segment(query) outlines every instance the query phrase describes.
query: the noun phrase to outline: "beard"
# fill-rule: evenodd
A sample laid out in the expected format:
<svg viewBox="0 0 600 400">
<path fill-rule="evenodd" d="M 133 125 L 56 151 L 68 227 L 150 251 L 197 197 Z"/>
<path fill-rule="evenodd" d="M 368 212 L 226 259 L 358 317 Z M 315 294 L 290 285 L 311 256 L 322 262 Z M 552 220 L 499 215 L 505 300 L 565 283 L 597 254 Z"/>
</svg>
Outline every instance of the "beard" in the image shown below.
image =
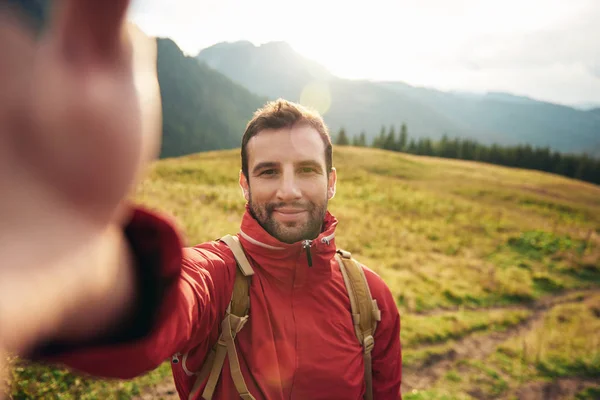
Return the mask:
<svg viewBox="0 0 600 400">
<path fill-rule="evenodd" d="M 316 238 L 320 234 L 327 209 L 328 201 L 326 197 L 323 202 L 317 203 L 308 201 L 285 203 L 286 202 L 256 203 L 252 200 L 252 195 L 249 191 L 249 208 L 252 215 L 266 232 L 281 242 L 291 244 L 303 240 L 311 240 Z M 276 208 L 288 207 L 307 211 L 307 219 L 303 221 L 298 221 L 282 222 L 275 219 L 273 215 Z"/>
</svg>

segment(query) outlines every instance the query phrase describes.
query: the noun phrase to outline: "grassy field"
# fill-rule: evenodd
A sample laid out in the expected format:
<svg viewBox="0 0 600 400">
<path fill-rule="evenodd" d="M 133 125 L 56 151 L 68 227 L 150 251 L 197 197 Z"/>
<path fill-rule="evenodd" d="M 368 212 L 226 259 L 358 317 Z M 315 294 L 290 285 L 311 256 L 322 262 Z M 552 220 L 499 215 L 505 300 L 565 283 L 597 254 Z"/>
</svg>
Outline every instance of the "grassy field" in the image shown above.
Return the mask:
<svg viewBox="0 0 600 400">
<path fill-rule="evenodd" d="M 401 313 L 404 360 L 403 391 L 406 399 L 561 398 L 591 399 L 600 397 L 600 282 L 600 187 L 545 173 L 512 169 L 479 163 L 414 156 L 373 149 L 336 147 L 334 157 L 339 180 L 337 193 L 329 208 L 339 220 L 336 242 L 382 276 L 394 293 Z M 142 203 L 174 215 L 190 245 L 237 231 L 245 205 L 238 186 L 239 152 L 234 150 L 208 153 L 157 162 L 137 190 L 136 197 Z M 42 369 L 15 359 L 12 370 L 12 393 L 15 398 L 128 398 L 163 380 L 169 372 L 167 363 L 149 375 L 130 382 L 92 381 L 76 377 L 63 370 Z"/>
</svg>

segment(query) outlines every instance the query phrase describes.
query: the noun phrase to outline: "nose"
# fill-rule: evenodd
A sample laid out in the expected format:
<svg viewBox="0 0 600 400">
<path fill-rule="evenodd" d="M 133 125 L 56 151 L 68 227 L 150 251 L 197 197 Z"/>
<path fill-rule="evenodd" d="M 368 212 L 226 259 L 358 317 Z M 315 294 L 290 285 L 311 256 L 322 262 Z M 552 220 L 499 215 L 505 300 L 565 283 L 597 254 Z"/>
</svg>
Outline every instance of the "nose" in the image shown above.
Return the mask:
<svg viewBox="0 0 600 400">
<path fill-rule="evenodd" d="M 285 171 L 280 182 L 277 192 L 277 197 L 279 201 L 286 202 L 298 200 L 302 197 L 302 193 L 298 184 L 299 183 L 292 171 Z"/>
</svg>

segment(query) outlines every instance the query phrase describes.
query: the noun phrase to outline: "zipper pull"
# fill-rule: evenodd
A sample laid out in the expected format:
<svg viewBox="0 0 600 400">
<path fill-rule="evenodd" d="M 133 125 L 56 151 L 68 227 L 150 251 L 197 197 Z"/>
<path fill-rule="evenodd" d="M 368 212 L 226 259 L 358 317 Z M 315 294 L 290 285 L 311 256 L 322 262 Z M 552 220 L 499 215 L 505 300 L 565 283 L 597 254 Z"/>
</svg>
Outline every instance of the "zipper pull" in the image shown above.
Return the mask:
<svg viewBox="0 0 600 400">
<path fill-rule="evenodd" d="M 312 256 L 310 250 L 311 245 L 312 241 L 310 240 L 304 240 L 303 243 L 303 248 L 306 252 L 307 260 L 309 268 L 310 267 L 312 267 Z"/>
</svg>

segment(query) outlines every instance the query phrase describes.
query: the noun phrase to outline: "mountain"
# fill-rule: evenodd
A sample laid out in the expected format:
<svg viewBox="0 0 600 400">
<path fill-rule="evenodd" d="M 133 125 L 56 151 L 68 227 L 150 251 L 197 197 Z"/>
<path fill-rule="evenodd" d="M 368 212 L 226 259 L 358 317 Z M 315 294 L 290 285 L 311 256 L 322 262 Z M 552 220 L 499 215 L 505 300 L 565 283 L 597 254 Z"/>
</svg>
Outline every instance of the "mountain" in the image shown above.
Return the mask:
<svg viewBox="0 0 600 400">
<path fill-rule="evenodd" d="M 163 108 L 163 138 L 161 157 L 169 157 L 209 150 L 222 149 L 238 147 L 247 122 L 255 111 L 267 100 L 251 93 L 222 74 L 197 61 L 193 58 L 185 56 L 176 44 L 171 39 L 158 39 L 158 72 Z"/>
<path fill-rule="evenodd" d="M 598 108 L 600 108 L 600 103 L 598 102 L 583 102 L 581 103 L 577 103 L 572 105 L 574 108 L 586 111 Z"/>
<path fill-rule="evenodd" d="M 219 43 L 201 51 L 196 58 L 202 61 L 255 93 L 273 98 L 282 97 L 299 102 L 304 89 L 316 83 L 325 89 L 326 96 L 331 99 L 330 106 L 324 114 L 325 119 L 333 133 L 343 127 L 352 135 L 365 130 L 368 138 L 373 139 L 383 126 L 407 124 L 409 136 L 439 138 L 444 134 L 474 139 L 486 144 L 495 143 L 506 145 L 526 143 L 536 146 L 545 146 L 564 152 L 590 152 L 600 156 L 600 117 L 595 113 L 500 92 L 481 94 L 442 91 L 412 86 L 402 82 L 383 82 L 342 79 L 334 76 L 323 67 L 301 56 L 285 43 L 276 42 L 255 46 L 248 42 Z"/>
<path fill-rule="evenodd" d="M 575 109 L 571 107 L 535 100 L 531 98 L 496 92 L 471 96 L 409 86 L 404 84 L 399 85 L 393 82 L 386 82 L 381 84 L 390 89 L 411 97 L 415 100 L 429 105 L 445 116 L 459 120 L 479 135 L 474 137 L 483 142 L 494 142 L 506 145 L 521 143 L 527 143 L 538 146 L 548 146 L 553 149 L 565 152 L 578 152 L 594 150 L 600 155 L 600 118 L 585 111 Z"/>
<path fill-rule="evenodd" d="M 330 106 L 324 114 L 327 123 L 334 132 L 343 126 L 350 129 L 350 133 L 355 133 L 364 128 L 371 139 L 380 130 L 381 126 L 406 122 L 413 133 L 431 134 L 445 132 L 457 135 L 467 129 L 458 121 L 452 121 L 427 105 L 416 102 L 412 98 L 367 81 L 356 81 L 341 79 L 334 76 L 322 66 L 298 54 L 288 44 L 281 42 L 273 42 L 257 47 L 248 42 L 219 43 L 201 51 L 197 58 L 255 93 L 273 98 L 281 97 L 298 102 L 302 94 L 314 88 L 330 100 Z"/>
<path fill-rule="evenodd" d="M 227 77 L 192 58 L 186 56 L 172 40 L 158 38 L 157 42 L 158 50 L 157 69 L 162 100 L 163 122 L 163 132 L 161 158 L 178 156 L 203 151 L 238 147 L 247 122 L 255 110 L 265 103 L 266 99 L 253 94 L 240 85 L 233 82 Z M 37 30 L 44 25 L 51 2 L 47 0 L 10 0 L 28 17 L 27 21 Z"/>
<path fill-rule="evenodd" d="M 314 81 L 325 81 L 333 77 L 324 67 L 298 54 L 286 42 L 272 42 L 267 45 L 256 47 L 251 43 L 246 41 L 241 41 L 230 43 L 220 43 L 203 50 L 197 58 L 230 78 L 234 81 L 242 84 L 253 92 L 273 98 L 280 97 L 288 98 L 297 95 L 302 88 L 298 86 L 301 82 Z"/>
</svg>

